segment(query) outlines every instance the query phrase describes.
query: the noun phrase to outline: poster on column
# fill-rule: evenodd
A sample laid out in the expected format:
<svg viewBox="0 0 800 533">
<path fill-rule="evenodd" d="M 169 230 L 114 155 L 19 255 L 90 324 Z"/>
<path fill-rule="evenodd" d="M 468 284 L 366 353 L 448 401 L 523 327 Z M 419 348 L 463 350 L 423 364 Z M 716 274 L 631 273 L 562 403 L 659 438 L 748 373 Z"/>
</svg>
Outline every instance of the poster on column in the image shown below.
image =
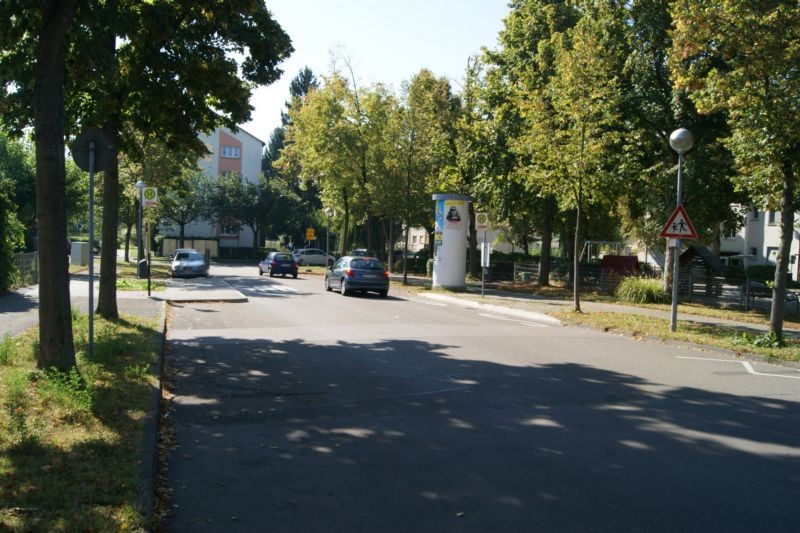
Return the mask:
<svg viewBox="0 0 800 533">
<path fill-rule="evenodd" d="M 444 218 L 445 200 L 441 199 L 436 201 L 435 206 L 435 222 L 434 245 L 434 261 L 441 261 L 440 251 L 442 243 L 442 237 L 444 226 Z"/>
<path fill-rule="evenodd" d="M 444 200 L 444 207 L 445 229 L 460 229 L 462 221 L 465 217 L 465 202 L 462 200 Z"/>
</svg>

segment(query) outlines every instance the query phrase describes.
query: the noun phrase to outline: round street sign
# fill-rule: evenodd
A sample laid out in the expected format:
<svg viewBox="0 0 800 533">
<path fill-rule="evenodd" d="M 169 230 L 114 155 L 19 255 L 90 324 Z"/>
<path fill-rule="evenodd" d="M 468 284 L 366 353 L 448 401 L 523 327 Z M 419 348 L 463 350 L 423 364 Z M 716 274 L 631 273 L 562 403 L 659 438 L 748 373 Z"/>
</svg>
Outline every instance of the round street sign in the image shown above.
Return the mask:
<svg viewBox="0 0 800 533">
<path fill-rule="evenodd" d="M 477 212 L 476 215 L 476 229 L 480 230 L 484 230 L 488 228 L 489 224 L 489 220 L 488 213 L 484 212 Z"/>
<path fill-rule="evenodd" d="M 151 208 L 157 205 L 158 196 L 156 187 L 145 187 L 142 192 L 143 200 L 143 207 L 147 208 Z"/>
<path fill-rule="evenodd" d="M 95 128 L 88 128 L 78 135 L 74 141 L 70 144 L 70 151 L 75 162 L 83 171 L 102 171 L 107 170 L 111 163 L 115 149 L 109 136 L 102 130 Z M 90 142 L 94 142 L 94 169 L 89 168 Z"/>
</svg>

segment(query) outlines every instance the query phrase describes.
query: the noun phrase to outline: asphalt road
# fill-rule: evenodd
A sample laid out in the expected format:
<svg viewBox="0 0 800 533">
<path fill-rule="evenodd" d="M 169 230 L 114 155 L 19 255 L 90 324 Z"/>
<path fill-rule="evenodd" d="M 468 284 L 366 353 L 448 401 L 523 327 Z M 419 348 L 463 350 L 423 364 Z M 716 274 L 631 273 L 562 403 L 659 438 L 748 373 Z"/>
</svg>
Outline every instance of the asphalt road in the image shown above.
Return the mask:
<svg viewBox="0 0 800 533">
<path fill-rule="evenodd" d="M 174 492 L 170 531 L 797 531 L 800 516 L 800 371 L 687 347 L 641 341 L 582 328 L 563 327 L 486 313 L 391 292 L 386 300 L 374 295 L 347 297 L 324 291 L 322 277 L 303 274 L 297 279 L 258 277 L 256 267 L 212 269 L 249 298 L 247 303 L 196 303 L 173 306 L 168 331 L 168 364 L 174 372 L 172 417 L 178 445 L 169 456 L 167 477 Z"/>
</svg>

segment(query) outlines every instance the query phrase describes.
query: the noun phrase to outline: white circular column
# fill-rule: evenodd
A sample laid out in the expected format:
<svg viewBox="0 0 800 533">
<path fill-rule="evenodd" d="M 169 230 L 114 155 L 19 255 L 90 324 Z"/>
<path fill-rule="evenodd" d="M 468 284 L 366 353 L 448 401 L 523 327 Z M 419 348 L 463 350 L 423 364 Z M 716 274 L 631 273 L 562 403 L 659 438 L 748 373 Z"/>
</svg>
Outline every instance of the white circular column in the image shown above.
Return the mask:
<svg viewBox="0 0 800 533">
<path fill-rule="evenodd" d="M 439 286 L 450 289 L 463 289 L 467 286 L 465 280 L 466 274 L 467 232 L 469 226 L 469 204 L 471 197 L 467 195 L 449 194 L 434 194 L 432 198 L 435 202 L 435 227 L 434 242 L 433 287 Z"/>
</svg>

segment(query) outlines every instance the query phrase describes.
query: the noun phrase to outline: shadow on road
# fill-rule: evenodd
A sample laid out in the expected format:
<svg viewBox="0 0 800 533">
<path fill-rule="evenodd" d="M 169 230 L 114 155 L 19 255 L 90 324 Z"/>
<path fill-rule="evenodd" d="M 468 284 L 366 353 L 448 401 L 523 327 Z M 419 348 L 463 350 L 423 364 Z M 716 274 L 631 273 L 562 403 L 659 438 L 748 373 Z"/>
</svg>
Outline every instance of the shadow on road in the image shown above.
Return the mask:
<svg viewBox="0 0 800 533">
<path fill-rule="evenodd" d="M 794 402 L 724 394 L 691 388 L 667 388 L 628 375 L 574 363 L 519 367 L 499 365 L 466 353 L 462 358 L 445 355 L 446 345 L 409 341 L 398 342 L 315 344 L 302 341 L 276 342 L 204 338 L 202 343 L 172 342 L 168 364 L 174 376 L 172 415 L 178 442 L 168 461 L 168 479 L 174 491 L 175 512 L 167 524 L 170 530 L 213 530 L 233 524 L 240 530 L 297 531 L 606 531 L 793 530 L 800 516 L 796 500 L 800 493 L 800 407 Z"/>
</svg>

